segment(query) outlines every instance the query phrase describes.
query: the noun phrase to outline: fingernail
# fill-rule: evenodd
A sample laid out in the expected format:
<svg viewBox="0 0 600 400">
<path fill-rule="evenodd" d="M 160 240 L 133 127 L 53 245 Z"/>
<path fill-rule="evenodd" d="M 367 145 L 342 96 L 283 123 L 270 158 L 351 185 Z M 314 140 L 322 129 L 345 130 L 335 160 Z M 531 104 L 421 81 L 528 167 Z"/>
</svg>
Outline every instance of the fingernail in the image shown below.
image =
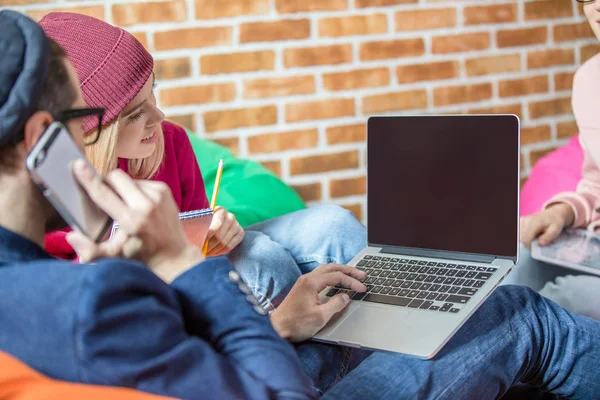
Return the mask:
<svg viewBox="0 0 600 400">
<path fill-rule="evenodd" d="M 544 240 L 539 240 L 538 242 L 540 246 L 546 246 L 546 241 Z"/>
<path fill-rule="evenodd" d="M 343 293 L 342 296 L 343 299 L 345 304 L 348 304 L 350 301 L 350 297 L 345 293 Z"/>
<path fill-rule="evenodd" d="M 74 166 L 75 171 L 78 173 L 81 178 L 88 179 L 92 179 L 94 175 L 88 164 L 83 160 L 79 160 L 75 161 Z"/>
</svg>

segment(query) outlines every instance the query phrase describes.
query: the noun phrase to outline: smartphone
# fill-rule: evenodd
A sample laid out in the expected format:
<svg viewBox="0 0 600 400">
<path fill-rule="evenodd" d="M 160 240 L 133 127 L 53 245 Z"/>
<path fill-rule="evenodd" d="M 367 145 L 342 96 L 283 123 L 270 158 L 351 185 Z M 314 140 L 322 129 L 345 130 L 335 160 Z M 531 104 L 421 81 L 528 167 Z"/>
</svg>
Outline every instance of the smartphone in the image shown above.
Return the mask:
<svg viewBox="0 0 600 400">
<path fill-rule="evenodd" d="M 78 231 L 97 243 L 104 240 L 114 221 L 106 213 L 95 204 L 77 181 L 71 169 L 75 161 L 82 159 L 87 162 L 91 170 L 97 175 L 95 169 L 90 165 L 85 156 L 79 149 L 64 125 L 58 122 L 53 122 L 46 130 L 26 158 L 26 166 L 32 179 L 68 225 L 73 229 Z"/>
</svg>

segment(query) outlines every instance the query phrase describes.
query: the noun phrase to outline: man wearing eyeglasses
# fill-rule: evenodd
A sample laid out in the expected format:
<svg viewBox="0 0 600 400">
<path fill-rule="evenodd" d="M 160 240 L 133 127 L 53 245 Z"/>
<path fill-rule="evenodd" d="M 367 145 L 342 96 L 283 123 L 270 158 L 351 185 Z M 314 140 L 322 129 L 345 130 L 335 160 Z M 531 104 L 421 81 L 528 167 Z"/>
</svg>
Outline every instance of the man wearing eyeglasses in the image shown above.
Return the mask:
<svg viewBox="0 0 600 400">
<path fill-rule="evenodd" d="M 80 147 L 98 138 L 83 136 L 82 118 L 99 118 L 100 110 L 85 110 L 74 72 L 58 46 L 47 39 L 37 24 L 22 15 L 5 11 L 0 13 L 0 237 L 0 348 L 49 376 L 62 380 L 130 387 L 183 399 L 310 399 L 320 397 L 332 399 L 365 399 L 388 398 L 484 399 L 501 397 L 514 383 L 523 382 L 568 398 L 590 399 L 600 394 L 600 323 L 571 314 L 525 288 L 508 287 L 497 290 L 434 360 L 425 361 L 396 354 L 374 353 L 306 342 L 326 320 L 325 314 L 308 325 L 302 317 L 310 309 L 319 309 L 315 299 L 322 287 L 339 283 L 361 291 L 360 273 L 348 266 L 326 266 L 302 277 L 288 295 L 288 316 L 278 321 L 277 329 L 285 336 L 300 343 L 293 347 L 279 336 L 226 258 L 218 257 L 204 261 L 199 250 L 186 241 L 173 198 L 162 183 L 134 182 L 122 172 L 114 171 L 102 182 L 80 163 L 73 168 L 76 177 L 95 202 L 118 221 L 126 235 L 98 246 L 88 243 L 97 261 L 94 265 L 75 265 L 51 258 L 41 247 L 45 231 L 62 227 L 63 222 L 30 179 L 23 160 L 51 121 L 61 118 Z"/>
</svg>

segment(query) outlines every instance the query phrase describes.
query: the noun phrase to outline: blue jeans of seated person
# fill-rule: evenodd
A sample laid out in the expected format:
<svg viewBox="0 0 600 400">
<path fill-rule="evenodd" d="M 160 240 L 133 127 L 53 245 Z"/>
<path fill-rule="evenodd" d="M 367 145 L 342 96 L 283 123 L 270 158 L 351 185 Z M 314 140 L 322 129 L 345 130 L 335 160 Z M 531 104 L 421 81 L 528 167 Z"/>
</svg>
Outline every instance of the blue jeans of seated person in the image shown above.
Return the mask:
<svg viewBox="0 0 600 400">
<path fill-rule="evenodd" d="M 520 254 L 520 260 L 518 264 L 504 281 L 503 284 L 524 285 L 538 292 L 571 312 L 587 316 L 600 321 L 600 278 L 588 275 L 566 268 L 533 259 L 529 250 L 521 245 Z"/>
<path fill-rule="evenodd" d="M 336 346 L 306 342 L 296 346 L 303 367 L 324 399 L 489 399 L 500 398 L 511 386 L 522 383 L 541 391 L 552 392 L 560 397 L 576 399 L 596 399 L 600 397 L 600 323 L 583 316 L 572 314 L 527 288 L 516 286 L 505 286 L 497 289 L 433 360 L 423 360 L 398 354 L 377 352 L 373 353 Z M 401 341 L 402 332 L 397 334 Z"/>
<path fill-rule="evenodd" d="M 337 263 L 346 264 L 360 251 L 367 246 L 366 229 L 349 211 L 337 206 L 328 205 L 312 207 L 263 222 L 246 228 L 244 239 L 240 245 L 230 253 L 229 258 L 264 308 L 271 311 L 278 306 L 300 276 L 313 270 L 321 264 Z"/>
</svg>

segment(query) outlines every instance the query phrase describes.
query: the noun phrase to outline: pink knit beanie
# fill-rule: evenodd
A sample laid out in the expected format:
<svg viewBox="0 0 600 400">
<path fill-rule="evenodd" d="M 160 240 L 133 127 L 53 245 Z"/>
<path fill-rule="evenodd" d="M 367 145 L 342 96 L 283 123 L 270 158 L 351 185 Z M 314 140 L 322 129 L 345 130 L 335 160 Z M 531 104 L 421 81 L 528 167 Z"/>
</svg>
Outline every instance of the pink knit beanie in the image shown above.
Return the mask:
<svg viewBox="0 0 600 400">
<path fill-rule="evenodd" d="M 153 59 L 138 40 L 124 30 L 92 17 L 74 13 L 58 12 L 46 15 L 39 23 L 47 35 L 63 46 L 70 62 L 76 70 L 83 96 L 89 107 L 102 107 L 106 109 L 103 124 L 110 122 L 122 112 L 143 87 L 153 70 Z M 85 131 L 91 130 L 94 126 L 85 126 Z"/>
</svg>

